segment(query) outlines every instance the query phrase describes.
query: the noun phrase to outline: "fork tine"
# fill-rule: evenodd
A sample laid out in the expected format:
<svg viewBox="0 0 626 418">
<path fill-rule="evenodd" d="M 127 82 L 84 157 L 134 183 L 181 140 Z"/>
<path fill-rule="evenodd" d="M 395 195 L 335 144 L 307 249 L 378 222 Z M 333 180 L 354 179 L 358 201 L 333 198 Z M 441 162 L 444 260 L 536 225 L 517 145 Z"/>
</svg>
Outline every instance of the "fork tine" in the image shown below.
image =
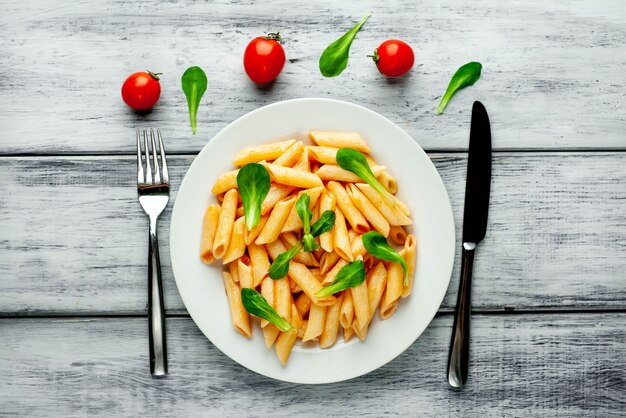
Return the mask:
<svg viewBox="0 0 626 418">
<path fill-rule="evenodd" d="M 141 153 L 140 132 L 140 131 L 137 127 L 136 131 L 137 153 L 137 178 L 138 184 L 143 183 L 144 183 L 144 174 Z"/>
<path fill-rule="evenodd" d="M 157 129 L 157 135 L 159 144 L 161 159 L 162 178 L 163 182 L 167 184 L 169 182 L 167 165 L 166 160 L 164 147 L 161 134 L 160 129 Z"/>
<path fill-rule="evenodd" d="M 156 145 L 154 132 L 152 128 L 150 130 L 150 136 L 152 148 L 152 152 L 154 168 L 154 184 L 159 184 L 161 183 L 161 179 L 158 159 L 157 158 L 157 149 Z"/>
<path fill-rule="evenodd" d="M 150 152 L 148 144 L 147 135 L 147 131 L 145 128 L 143 131 L 143 140 L 145 149 L 144 151 L 145 155 L 146 167 L 146 178 L 145 180 L 146 184 L 153 184 L 152 177 L 152 172 L 150 160 Z"/>
</svg>

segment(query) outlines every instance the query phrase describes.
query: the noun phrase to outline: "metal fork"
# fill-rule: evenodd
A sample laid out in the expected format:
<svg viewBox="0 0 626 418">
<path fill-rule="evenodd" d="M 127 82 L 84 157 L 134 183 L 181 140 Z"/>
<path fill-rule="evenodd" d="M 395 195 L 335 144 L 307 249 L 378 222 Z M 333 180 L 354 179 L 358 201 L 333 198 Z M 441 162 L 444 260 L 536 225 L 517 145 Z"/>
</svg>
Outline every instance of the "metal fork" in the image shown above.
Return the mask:
<svg viewBox="0 0 626 418">
<path fill-rule="evenodd" d="M 149 331 L 150 368 L 152 376 L 163 376 L 167 374 L 167 357 L 165 339 L 165 329 L 163 296 L 160 261 L 157 233 L 157 219 L 167 205 L 169 200 L 169 180 L 165 152 L 161 135 L 158 129 L 156 134 L 159 143 L 161 170 L 160 171 L 154 131 L 150 129 L 148 142 L 148 131 L 143 129 L 144 158 L 142 162 L 140 132 L 138 128 L 136 132 L 137 148 L 137 186 L 139 202 L 150 220 L 149 234 L 148 273 L 148 309 Z M 149 141 L 153 151 L 150 154 Z M 151 167 L 154 166 L 154 175 Z M 152 153 L 152 165 L 150 155 Z"/>
</svg>

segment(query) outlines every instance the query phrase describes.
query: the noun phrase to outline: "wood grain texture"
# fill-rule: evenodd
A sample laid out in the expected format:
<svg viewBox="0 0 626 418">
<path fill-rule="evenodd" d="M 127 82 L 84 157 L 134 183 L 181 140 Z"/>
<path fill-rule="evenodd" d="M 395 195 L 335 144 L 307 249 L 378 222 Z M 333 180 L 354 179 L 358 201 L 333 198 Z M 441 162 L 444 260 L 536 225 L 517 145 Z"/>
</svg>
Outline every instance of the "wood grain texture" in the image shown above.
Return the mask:
<svg viewBox="0 0 626 418">
<path fill-rule="evenodd" d="M 148 371 L 147 322 L 144 318 L 71 320 L 12 319 L 0 321 L 3 336 L 0 342 L 0 410 L 7 415 L 52 416 L 134 416 L 138 415 L 248 417 L 287 416 L 348 416 L 372 417 L 389 416 L 619 416 L 626 410 L 626 358 L 624 354 L 626 314 L 584 314 L 573 318 L 567 315 L 474 316 L 471 371 L 467 387 L 459 392 L 448 389 L 445 379 L 446 358 L 451 329 L 451 314 L 436 318 L 423 335 L 403 354 L 379 370 L 347 382 L 319 386 L 286 384 L 260 376 L 236 364 L 211 345 L 188 318 L 171 318 L 167 321 L 170 375 L 162 380 L 151 379 Z"/>
<path fill-rule="evenodd" d="M 0 276 L 0 312 L 4 315 L 126 313 L 144 313 L 147 304 L 146 275 L 147 219 L 138 205 L 134 181 L 135 161 L 130 157 L 92 157 L 0 158 L 0 195 L 8 197 L 0 202 Z M 494 159 L 490 217 L 487 237 L 478 249 L 474 273 L 474 307 L 479 310 L 533 309 L 626 309 L 626 221 L 624 217 L 626 190 L 622 179 L 626 178 L 626 153 L 496 153 Z M 466 168 L 465 154 L 438 154 L 431 156 L 448 189 L 457 227 L 457 242 L 460 238 Z M 175 288 L 169 261 L 169 208 L 160 223 L 161 256 L 165 285 L 165 299 L 169 312 L 183 312 L 184 307 Z M 169 158 L 174 194 L 191 160 L 192 156 L 177 156 Z M 455 306 L 460 264 L 458 256 L 450 287 L 442 309 L 449 310 Z"/>
<path fill-rule="evenodd" d="M 221 129 L 236 118 L 260 106 L 281 100 L 302 97 L 328 97 L 360 103 L 390 118 L 414 137 L 424 148 L 440 150 L 467 148 L 471 102 L 476 99 L 484 101 L 492 119 L 494 148 L 503 149 L 625 148 L 626 93 L 623 75 L 623 58 L 626 54 L 626 6 L 622 0 L 520 1 L 477 0 L 472 2 L 395 0 L 392 4 L 372 0 L 355 2 L 277 0 L 270 3 L 227 0 L 209 2 L 179 1 L 117 1 L 4 0 L 0 20 L 0 123 L 2 130 L 0 153 L 133 153 L 132 130 L 138 126 L 159 126 L 165 131 L 174 152 L 196 152 Z M 248 80 L 242 68 L 242 53 L 249 39 L 276 30 L 284 36 L 288 61 L 282 74 L 273 85 L 257 88 Z M 120 87 L 127 74 L 148 68 L 162 73 L 162 97 L 155 111 L 141 117 L 128 110 L 120 98 Z M 367 56 L 386 38 L 406 39 L 416 49 L 416 65 L 410 76 L 395 80 L 384 79 Z M 324 79 L 317 68 L 320 52 L 368 11 L 374 12 L 353 44 L 349 68 L 337 79 Z M 191 136 L 185 101 L 180 89 L 180 76 L 189 65 L 200 65 L 208 72 L 209 86 L 199 112 L 199 135 Z M 485 64 L 481 81 L 456 95 L 445 114 L 436 118 L 433 114 L 452 74 L 461 65 L 474 59 Z"/>
</svg>

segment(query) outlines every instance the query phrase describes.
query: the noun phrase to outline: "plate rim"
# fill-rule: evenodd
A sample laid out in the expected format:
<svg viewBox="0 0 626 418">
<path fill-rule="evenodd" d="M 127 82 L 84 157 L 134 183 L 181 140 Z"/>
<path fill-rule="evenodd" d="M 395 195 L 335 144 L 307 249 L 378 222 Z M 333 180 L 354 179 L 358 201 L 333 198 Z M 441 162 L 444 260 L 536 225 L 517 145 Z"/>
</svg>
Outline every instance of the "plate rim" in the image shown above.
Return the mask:
<svg viewBox="0 0 626 418">
<path fill-rule="evenodd" d="M 170 247 L 169 252 L 172 271 L 178 292 L 187 312 L 197 327 L 208 341 L 223 354 L 239 365 L 253 372 L 274 380 L 298 384 L 328 384 L 350 380 L 372 372 L 394 360 L 416 342 L 432 322 L 442 304 L 450 284 L 456 255 L 456 231 L 454 217 L 448 191 L 436 167 L 426 152 L 415 139 L 397 124 L 385 116 L 362 105 L 356 103 L 330 98 L 309 97 L 283 100 L 261 106 L 236 118 L 216 133 L 202 148 L 194 157 L 193 161 L 187 168 L 177 191 L 177 195 L 172 208 L 170 222 Z M 217 145 L 211 145 L 215 139 L 223 135 L 237 125 L 252 117 L 257 113 L 276 107 L 288 105 L 297 102 L 307 102 L 332 103 L 353 107 L 382 119 L 394 127 L 408 139 L 415 151 L 428 159 L 427 169 L 433 172 L 445 196 L 446 216 L 451 222 L 450 239 L 453 243 L 446 270 L 448 279 L 445 289 L 442 294 L 437 308 L 412 340 L 405 345 L 397 346 L 392 350 L 392 354 L 381 360 L 372 362 L 368 370 L 349 373 L 344 377 L 327 380 L 323 379 L 311 380 L 296 380 L 270 375 L 241 363 L 230 355 L 221 344 L 213 341 L 200 326 L 194 315 L 187 307 L 183 293 L 180 288 L 179 281 L 176 277 L 176 258 L 174 254 L 175 245 L 174 240 L 176 235 L 174 228 L 178 201 L 178 194 L 182 190 L 189 173 L 203 154 L 212 152 Z"/>
</svg>

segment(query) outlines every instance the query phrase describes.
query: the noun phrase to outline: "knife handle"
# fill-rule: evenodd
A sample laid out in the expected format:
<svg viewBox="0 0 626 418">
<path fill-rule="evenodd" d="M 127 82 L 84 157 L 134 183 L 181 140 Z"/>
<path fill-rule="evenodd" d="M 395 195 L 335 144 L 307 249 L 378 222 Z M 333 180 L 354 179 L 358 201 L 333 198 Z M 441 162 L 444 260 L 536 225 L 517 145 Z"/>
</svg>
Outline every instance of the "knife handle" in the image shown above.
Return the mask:
<svg viewBox="0 0 626 418">
<path fill-rule="evenodd" d="M 449 385 L 454 388 L 461 388 L 465 385 L 468 376 L 469 356 L 470 330 L 471 304 L 471 286 L 473 265 L 476 243 L 464 242 L 463 244 L 461 274 L 458 293 L 451 341 L 448 362 L 447 376 Z"/>
</svg>

